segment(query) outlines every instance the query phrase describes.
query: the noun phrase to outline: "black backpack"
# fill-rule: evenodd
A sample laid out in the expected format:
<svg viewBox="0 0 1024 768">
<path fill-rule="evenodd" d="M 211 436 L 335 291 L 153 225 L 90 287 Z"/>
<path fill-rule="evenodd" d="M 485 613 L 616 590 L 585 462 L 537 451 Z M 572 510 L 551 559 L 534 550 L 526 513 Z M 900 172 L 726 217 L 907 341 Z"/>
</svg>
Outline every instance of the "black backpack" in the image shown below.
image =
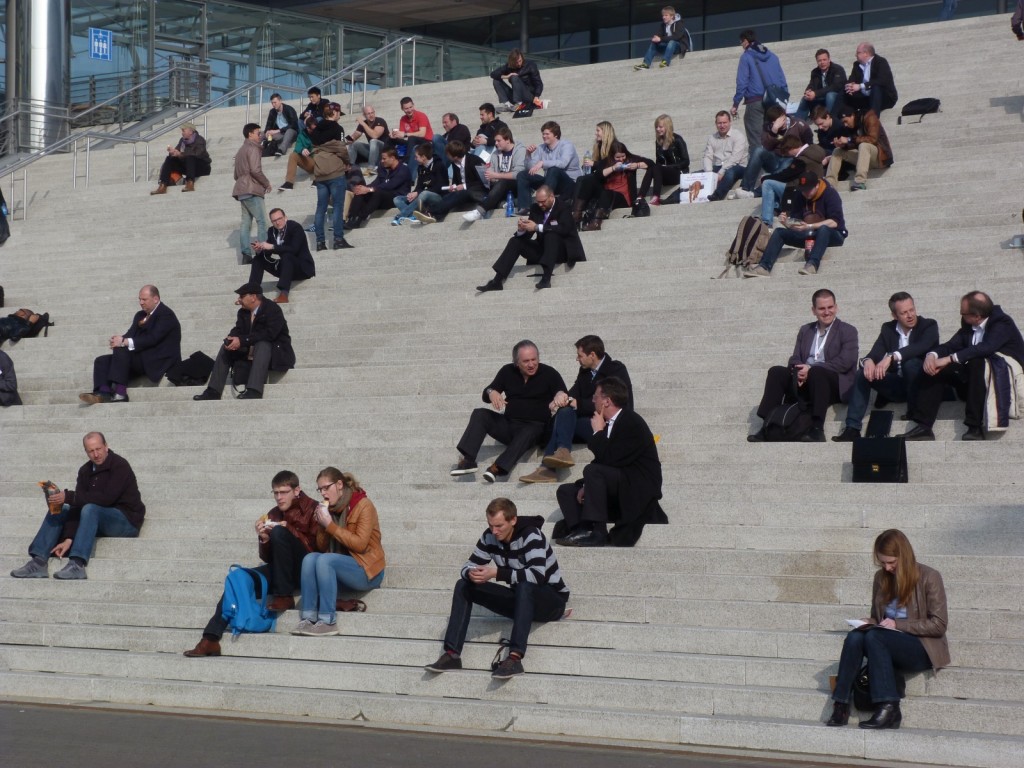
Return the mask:
<svg viewBox="0 0 1024 768">
<path fill-rule="evenodd" d="M 193 353 L 190 357 L 175 364 L 168 369 L 165 375 L 170 382 L 176 386 L 200 386 L 206 384 L 214 366 L 214 360 L 200 350 Z"/>
<path fill-rule="evenodd" d="M 811 415 L 805 402 L 798 401 L 793 403 L 779 405 L 770 412 L 764 422 L 765 442 L 797 442 L 810 431 L 813 425 Z"/>
<path fill-rule="evenodd" d="M 897 124 L 902 124 L 902 116 L 920 116 L 918 122 L 922 121 L 924 115 L 940 112 L 940 100 L 936 98 L 920 98 L 907 103 L 902 109 L 900 117 L 898 117 Z"/>
</svg>

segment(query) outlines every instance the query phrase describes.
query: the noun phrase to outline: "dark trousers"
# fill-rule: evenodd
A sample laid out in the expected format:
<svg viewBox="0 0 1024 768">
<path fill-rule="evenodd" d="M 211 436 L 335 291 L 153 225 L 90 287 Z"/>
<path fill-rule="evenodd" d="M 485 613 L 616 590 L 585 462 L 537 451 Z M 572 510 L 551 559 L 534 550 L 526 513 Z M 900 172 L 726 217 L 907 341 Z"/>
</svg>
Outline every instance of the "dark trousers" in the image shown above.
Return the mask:
<svg viewBox="0 0 1024 768">
<path fill-rule="evenodd" d="M 393 139 L 392 143 L 398 145 L 404 144 L 406 148 L 406 153 L 404 161 L 409 169 L 412 179 L 415 180 L 417 176 L 419 165 L 415 158 L 415 148 L 424 142 L 433 145 L 433 139 L 427 139 L 416 137 L 410 137 L 405 139 Z M 441 159 L 446 159 L 446 155 L 443 151 L 440 155 Z M 389 199 L 394 195 L 390 194 Z"/>
<path fill-rule="evenodd" d="M 517 192 L 517 182 L 513 180 L 501 179 L 492 181 L 491 186 L 486 196 L 479 206 L 485 212 L 499 208 L 506 203 L 508 194 L 511 193 L 513 197 L 513 206 L 515 206 L 515 200 Z"/>
<path fill-rule="evenodd" d="M 811 366 L 805 383 L 797 391 L 797 396 L 803 401 L 809 404 L 814 427 L 822 427 L 829 406 L 840 401 L 838 374 L 818 366 Z M 768 370 L 763 395 L 756 414 L 763 419 L 777 406 L 786 402 L 793 402 L 792 393 L 792 372 L 787 366 L 774 366 Z"/>
<path fill-rule="evenodd" d="M 593 200 L 598 200 L 604 188 L 602 182 L 603 176 L 600 174 L 591 173 L 581 175 L 576 179 L 573 194 L 574 204 L 582 204 L 584 207 Z"/>
<path fill-rule="evenodd" d="M 542 268 L 544 274 L 550 275 L 557 261 L 560 249 L 560 239 L 557 235 L 549 234 L 544 237 L 542 241 L 525 235 L 511 237 L 503 251 L 492 267 L 501 281 L 507 279 L 519 257 L 524 258 L 529 265 L 539 264 Z"/>
<path fill-rule="evenodd" d="M 374 212 L 382 208 L 391 208 L 394 192 L 374 191 L 363 195 L 354 195 L 349 208 L 349 219 L 362 219 L 367 218 Z M 343 201 L 335 201 L 335 205 L 343 204 Z"/>
<path fill-rule="evenodd" d="M 510 85 L 501 79 L 495 78 L 492 79 L 495 92 L 500 102 L 503 103 L 510 102 L 514 104 L 524 103 L 531 106 L 535 95 L 523 82 L 519 76 L 509 78 Z"/>
<path fill-rule="evenodd" d="M 952 363 L 934 376 L 925 374 L 918 377 L 916 387 L 916 401 L 913 409 L 908 411 L 909 418 L 919 424 L 930 427 L 934 424 L 939 408 L 946 395 L 947 386 L 952 385 L 960 399 L 965 400 L 965 412 L 964 423 L 970 427 L 982 427 L 985 401 L 987 393 L 984 376 L 985 358 L 975 358 L 964 364 Z"/>
<path fill-rule="evenodd" d="M 907 633 L 878 628 L 869 630 L 851 630 L 845 639 L 841 655 L 833 699 L 838 702 L 849 703 L 854 681 L 865 657 L 867 658 L 870 671 L 869 677 L 870 695 L 873 703 L 898 702 L 900 697 L 896 686 L 895 669 L 910 672 L 930 669 L 932 664 L 919 638 Z"/>
<path fill-rule="evenodd" d="M 308 279 L 312 276 L 298 269 L 297 259 L 289 254 L 281 255 L 279 260 L 270 263 L 261 253 L 254 253 L 250 271 L 249 282 L 259 284 L 263 281 L 264 271 L 278 277 L 277 288 L 283 292 L 288 292 L 291 288 L 294 279 L 303 280 Z"/>
<path fill-rule="evenodd" d="M 159 183 L 166 185 L 172 185 L 171 173 L 178 172 L 187 180 L 194 180 L 199 177 L 211 175 L 211 164 L 193 156 L 187 156 L 180 158 L 168 155 L 163 162 L 159 175 Z"/>
<path fill-rule="evenodd" d="M 248 350 L 228 351 L 222 346 L 219 351 L 208 384 L 208 389 L 221 393 L 226 383 L 228 372 L 233 369 L 233 385 L 238 386 L 244 379 L 247 390 L 262 392 L 267 379 L 272 355 L 272 346 L 270 342 L 263 341 L 255 343 L 253 361 L 248 361 Z"/>
<path fill-rule="evenodd" d="M 445 193 L 438 202 L 431 201 L 425 202 L 422 207 L 428 210 L 438 221 L 442 221 L 450 211 L 461 205 L 468 203 L 478 204 L 482 200 L 482 196 L 479 192 L 469 189 Z"/>
<path fill-rule="evenodd" d="M 511 419 L 489 408 L 478 408 L 473 411 L 469 422 L 457 446 L 457 450 L 465 457 L 475 460 L 485 437 L 489 436 L 505 445 L 506 449 L 494 462 L 498 467 L 507 472 L 512 470 L 521 456 L 537 444 L 543 432 L 545 424 L 538 422 Z"/>
<path fill-rule="evenodd" d="M 559 448 L 570 449 L 573 442 L 586 442 L 594 435 L 590 416 L 579 416 L 574 408 L 567 406 L 557 410 L 553 420 L 552 433 L 548 443 L 544 450 L 544 456 L 551 455 Z"/>
<path fill-rule="evenodd" d="M 875 87 L 869 96 L 865 96 L 860 92 L 845 95 L 845 100 L 846 104 L 862 114 L 869 110 L 873 110 L 879 117 L 884 108 L 883 103 L 883 91 L 879 88 Z"/>
<path fill-rule="evenodd" d="M 824 226 L 817 228 L 811 233 L 779 227 L 773 231 L 759 264 L 770 272 L 785 245 L 802 248 L 807 240 L 809 235 L 813 235 L 814 243 L 806 263 L 818 267 L 827 248 L 831 246 L 839 247 L 844 244 L 845 238 L 839 230 Z"/>
<path fill-rule="evenodd" d="M 582 523 L 594 524 L 602 531 L 610 520 L 609 509 L 618 499 L 623 474 L 621 469 L 591 462 L 584 468 L 583 477 L 584 500 L 581 504 L 577 499 L 579 486 L 574 483 L 562 484 L 557 490 L 556 497 L 567 527 L 571 531 Z"/>
<path fill-rule="evenodd" d="M 660 197 L 665 184 L 679 184 L 681 172 L 679 168 L 672 167 L 654 164 L 648 160 L 648 167 L 643 177 L 638 194 L 641 198 L 646 197 L 653 181 L 653 195 Z"/>
<path fill-rule="evenodd" d="M 567 599 L 548 585 L 538 585 L 527 581 L 508 587 L 492 582 L 479 584 L 460 578 L 453 591 L 451 611 L 444 641 L 444 649 L 461 655 L 474 603 L 513 621 L 509 650 L 525 656 L 532 621 L 545 622 L 559 620 L 564 613 Z"/>
<path fill-rule="evenodd" d="M 898 368 L 895 363 L 891 363 L 885 377 L 881 381 L 868 382 L 861 369 L 857 373 L 849 397 L 845 426 L 860 430 L 869 404 L 871 389 L 875 390 L 889 402 L 908 402 L 908 413 L 914 409 L 916 380 L 922 374 L 923 364 L 921 359 L 905 360 Z"/>
<path fill-rule="evenodd" d="M 94 359 L 93 382 L 93 392 L 107 391 L 110 389 L 109 384 L 122 385 L 127 385 L 132 378 L 144 375 L 144 368 L 140 355 L 131 351 L 127 348 L 117 347 L 112 350 L 112 354 L 99 356 Z"/>
<path fill-rule="evenodd" d="M 530 174 L 528 169 L 520 172 L 517 176 L 517 206 L 519 210 L 527 210 L 530 206 L 532 191 L 543 185 L 549 186 L 559 198 L 571 196 L 575 188 L 575 181 L 561 168 L 551 167 L 546 169 L 544 175 Z"/>
<path fill-rule="evenodd" d="M 302 560 L 309 551 L 285 526 L 275 526 L 270 533 L 270 562 L 253 568 L 265 576 L 268 581 L 269 595 L 291 596 L 300 589 Z M 219 640 L 227 629 L 227 623 L 222 617 L 224 595 L 222 593 L 213 615 L 204 629 L 203 634 Z M 261 597 L 257 583 L 257 598 Z"/>
</svg>

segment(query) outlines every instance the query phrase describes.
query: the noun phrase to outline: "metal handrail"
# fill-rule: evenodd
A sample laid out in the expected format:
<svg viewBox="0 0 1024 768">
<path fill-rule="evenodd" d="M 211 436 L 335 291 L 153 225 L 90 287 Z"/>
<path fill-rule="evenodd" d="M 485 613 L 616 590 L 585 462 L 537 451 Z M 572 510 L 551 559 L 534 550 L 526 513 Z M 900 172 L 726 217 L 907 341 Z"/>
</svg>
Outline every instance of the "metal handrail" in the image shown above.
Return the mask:
<svg viewBox="0 0 1024 768">
<path fill-rule="evenodd" d="M 181 71 L 191 73 L 203 71 L 193 63 L 188 66 L 182 66 L 182 62 L 174 62 L 169 68 L 126 90 L 75 115 L 71 116 L 70 120 L 77 120 L 89 114 L 114 102 L 119 101 L 133 92 L 140 90 L 163 78 L 167 78 L 176 72 Z M 205 74 L 209 74 L 209 68 L 207 65 Z"/>
</svg>

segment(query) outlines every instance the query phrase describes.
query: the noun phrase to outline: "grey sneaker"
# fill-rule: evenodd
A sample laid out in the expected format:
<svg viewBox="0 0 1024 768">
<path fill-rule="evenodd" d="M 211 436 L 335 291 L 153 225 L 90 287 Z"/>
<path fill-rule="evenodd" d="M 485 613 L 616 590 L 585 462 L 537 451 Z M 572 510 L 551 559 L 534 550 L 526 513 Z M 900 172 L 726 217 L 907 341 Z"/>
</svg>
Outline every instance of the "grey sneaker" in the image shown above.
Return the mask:
<svg viewBox="0 0 1024 768">
<path fill-rule="evenodd" d="M 498 664 L 494 669 L 491 676 L 495 679 L 507 679 L 524 673 L 524 669 L 520 659 L 515 657 L 510 656 Z"/>
<path fill-rule="evenodd" d="M 62 569 L 54 574 L 52 578 L 63 580 L 83 580 L 87 579 L 86 567 L 71 559 Z"/>
<path fill-rule="evenodd" d="M 339 631 L 336 623 L 328 624 L 322 621 L 317 621 L 310 629 L 305 632 L 305 636 L 316 637 L 322 637 L 338 635 Z"/>
<path fill-rule="evenodd" d="M 462 670 L 462 662 L 460 657 L 454 656 L 444 651 L 436 661 L 431 664 L 425 665 L 425 670 L 437 673 L 441 673 L 453 670 Z"/>
<path fill-rule="evenodd" d="M 755 195 L 753 191 L 749 191 L 742 189 L 735 190 L 735 194 L 734 199 L 753 199 Z"/>
<path fill-rule="evenodd" d="M 48 570 L 46 561 L 41 562 L 32 557 L 25 565 L 10 572 L 11 577 L 16 578 L 48 578 Z"/>
<path fill-rule="evenodd" d="M 307 619 L 302 619 L 296 627 L 291 632 L 292 635 L 296 635 L 303 636 L 308 635 L 310 630 L 314 627 L 315 623 L 314 621 Z"/>
<path fill-rule="evenodd" d="M 747 268 L 743 273 L 744 278 L 766 277 L 770 277 L 770 272 L 761 265 L 757 265 L 751 268 Z"/>
<path fill-rule="evenodd" d="M 806 263 L 803 267 L 798 270 L 798 274 L 803 275 L 814 275 L 818 272 L 816 266 L 810 263 Z"/>
</svg>

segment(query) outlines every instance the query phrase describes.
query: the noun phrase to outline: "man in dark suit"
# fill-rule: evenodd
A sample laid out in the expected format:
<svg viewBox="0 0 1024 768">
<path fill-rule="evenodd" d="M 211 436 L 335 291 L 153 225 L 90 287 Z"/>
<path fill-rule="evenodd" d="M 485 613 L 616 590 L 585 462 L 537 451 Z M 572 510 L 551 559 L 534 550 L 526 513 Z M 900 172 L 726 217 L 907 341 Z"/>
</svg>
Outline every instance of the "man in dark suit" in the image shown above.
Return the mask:
<svg viewBox="0 0 1024 768">
<path fill-rule="evenodd" d="M 891 67 L 886 59 L 875 54 L 875 48 L 871 43 L 863 42 L 856 48 L 856 60 L 851 68 L 850 77 L 845 87 L 845 102 L 860 112 L 871 109 L 879 116 L 884 109 L 890 109 L 897 103 L 898 95 Z"/>
<path fill-rule="evenodd" d="M 288 327 L 282 310 L 276 303 L 266 300 L 259 283 L 248 283 L 236 289 L 238 310 L 236 322 L 219 351 L 206 389 L 192 399 L 199 401 L 220 400 L 229 371 L 233 369 L 232 380 L 235 387 L 245 379 L 247 388 L 237 399 L 261 399 L 269 370 L 284 371 L 294 367 L 296 359 L 291 343 Z"/>
<path fill-rule="evenodd" d="M 288 220 L 284 211 L 278 207 L 270 211 L 271 226 L 268 230 L 266 241 L 253 243 L 254 258 L 251 267 L 249 283 L 261 284 L 265 270 L 278 278 L 277 286 L 279 293 L 274 301 L 279 304 L 288 303 L 291 286 L 294 279 L 305 280 L 315 276 L 315 263 L 308 247 L 307 237 L 303 228 L 299 223 Z"/>
<path fill-rule="evenodd" d="M 879 335 L 867 356 L 863 358 L 850 393 L 844 431 L 831 439 L 836 442 L 851 442 L 859 437 L 864 415 L 867 411 L 871 390 L 876 389 L 879 400 L 908 403 L 908 412 L 913 410 L 916 382 L 922 371 L 925 354 L 939 344 L 938 325 L 936 321 L 918 316 L 913 298 L 907 292 L 897 292 L 890 297 L 888 304 L 893 320 L 882 325 Z"/>
<path fill-rule="evenodd" d="M 140 288 L 138 299 L 141 310 L 135 314 L 130 327 L 124 334 L 112 336 L 108 342 L 113 353 L 94 358 L 93 391 L 78 395 L 81 401 L 89 405 L 104 402 L 128 402 L 127 385 L 132 378 L 145 374 L 152 382 L 159 382 L 166 371 L 181 360 L 181 328 L 174 312 L 161 302 L 158 289 L 151 284 Z"/>
<path fill-rule="evenodd" d="M 419 210 L 413 211 L 413 217 L 422 224 L 430 224 L 444 220 L 448 213 L 460 205 L 467 203 L 479 204 L 486 197 L 487 191 L 484 185 L 482 175 L 487 165 L 478 155 L 468 154 L 468 146 L 459 141 L 453 140 L 448 142 L 445 149 L 446 165 L 450 182 L 446 187 L 442 187 L 443 194 L 439 199 L 432 196 L 422 202 Z"/>
<path fill-rule="evenodd" d="M 812 420 L 812 429 L 801 439 L 805 442 L 825 442 L 823 427 L 828 407 L 836 402 L 847 402 L 854 381 L 858 357 L 858 335 L 855 327 L 838 319 L 835 295 L 829 289 L 820 289 L 812 295 L 812 311 L 817 320 L 800 328 L 794 349 L 787 366 L 774 366 L 769 369 L 757 415 L 764 420 L 779 405 L 797 398 L 809 404 Z M 757 432 L 748 436 L 748 442 L 761 442 L 765 440 L 765 431 L 764 426 Z M 794 379 L 796 386 L 795 395 L 793 391 Z"/>
<path fill-rule="evenodd" d="M 628 397 L 625 409 L 633 410 L 634 406 L 631 382 L 625 365 L 606 354 L 603 340 L 597 335 L 586 335 L 576 342 L 576 355 L 580 368 L 574 384 L 568 392 L 558 391 L 548 408 L 553 412 L 551 435 L 543 454 L 542 465 L 532 473 L 519 478 L 520 482 L 531 483 L 557 483 L 556 469 L 573 467 L 575 463 L 570 452 L 573 441 L 586 442 L 594 435 L 591 420 L 595 410 L 592 399 L 599 383 L 605 379 L 614 376 L 626 384 Z"/>
<path fill-rule="evenodd" d="M 483 474 L 484 479 L 493 483 L 499 477 L 507 476 L 523 454 L 539 443 L 549 416 L 548 404 L 558 392 L 565 388 L 564 380 L 555 369 L 539 362 L 539 349 L 533 342 L 523 339 L 513 347 L 513 362 L 502 367 L 482 393 L 482 399 L 491 408 L 476 408 L 457 446 L 460 457 L 456 466 L 449 474 L 454 477 L 475 473 L 477 469 L 477 455 L 485 437 L 489 436 L 507 446 L 506 450 L 497 458 Z"/>
<path fill-rule="evenodd" d="M 654 436 L 645 421 L 635 411 L 625 410 L 629 402 L 629 390 L 625 382 L 613 376 L 603 380 L 596 386 L 593 398 L 594 413 L 591 419 L 592 435 L 587 444 L 595 459 L 585 467 L 582 480 L 561 485 L 556 494 L 564 519 L 563 527 L 568 533 L 555 541 L 560 546 L 602 547 L 609 542 L 617 546 L 632 546 L 640 539 L 644 524 L 667 524 L 667 517 L 658 503 L 662 496 L 662 472 Z M 610 534 L 606 531 L 608 522 L 616 523 Z"/>
<path fill-rule="evenodd" d="M 523 256 L 528 264 L 540 264 L 543 273 L 536 287 L 542 289 L 551 287 L 551 277 L 555 264 L 564 261 L 568 269 L 572 269 L 578 261 L 586 261 L 583 248 L 569 204 L 558 199 L 548 185 L 542 185 L 538 189 L 528 217 L 520 217 L 515 235 L 509 240 L 505 248 L 493 266 L 496 276 L 476 290 L 483 292 L 502 290 L 503 285 L 518 258 Z"/>
<path fill-rule="evenodd" d="M 935 440 L 932 428 L 949 384 L 965 402 L 965 423 L 968 428 L 962 440 L 984 440 L 984 409 L 987 390 L 985 379 L 986 360 L 999 353 L 1009 356 L 1024 366 L 1024 339 L 1014 321 L 984 292 L 965 293 L 960 304 L 961 327 L 951 339 L 928 352 L 923 363 L 924 375 L 917 378 L 915 406 L 908 412 L 908 418 L 917 424 L 903 436 L 908 440 Z"/>
</svg>

